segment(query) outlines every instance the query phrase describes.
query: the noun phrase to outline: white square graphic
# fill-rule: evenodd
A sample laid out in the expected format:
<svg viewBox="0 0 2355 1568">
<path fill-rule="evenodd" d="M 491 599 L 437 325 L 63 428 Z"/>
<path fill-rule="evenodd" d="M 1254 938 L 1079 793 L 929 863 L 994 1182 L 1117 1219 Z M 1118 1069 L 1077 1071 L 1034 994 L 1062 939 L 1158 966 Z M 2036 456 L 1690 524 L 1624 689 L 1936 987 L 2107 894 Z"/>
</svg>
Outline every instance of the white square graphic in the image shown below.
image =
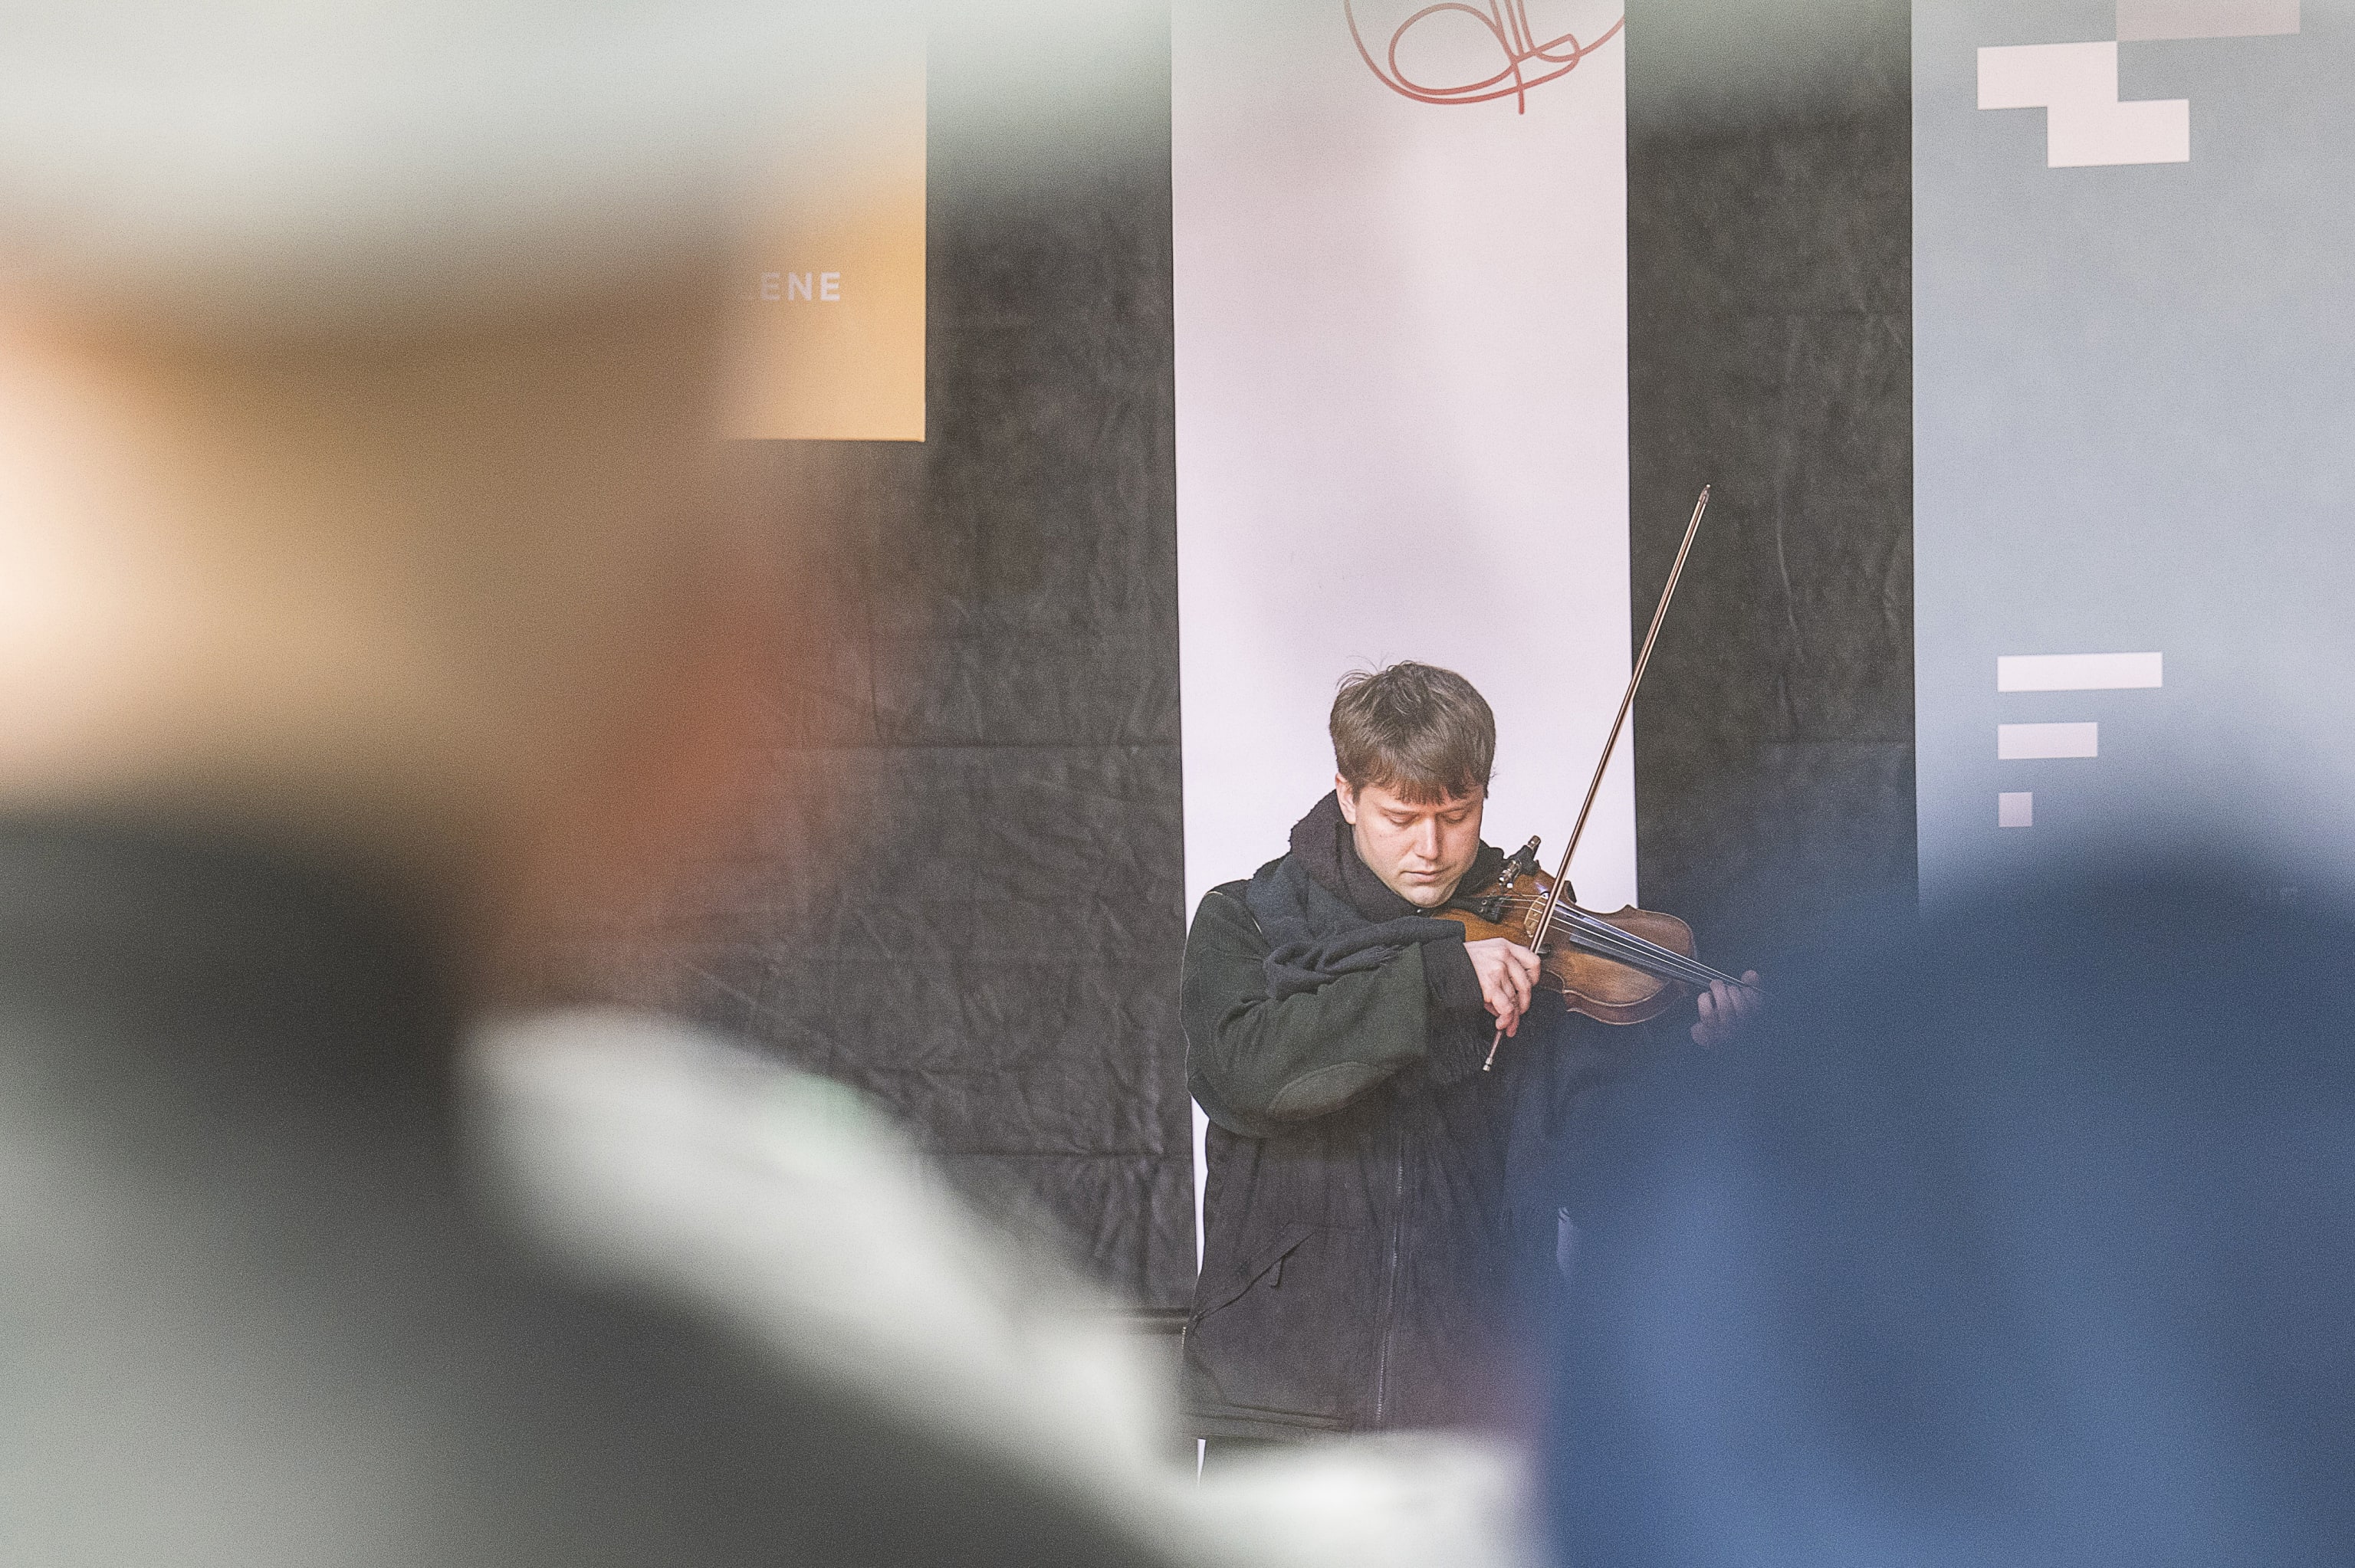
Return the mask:
<svg viewBox="0 0 2355 1568">
<path fill-rule="evenodd" d="M 1980 48 L 1978 58 L 1978 105 L 1981 110 L 2041 108 L 2047 111 L 2048 167 L 2064 167 L 2189 162 L 2190 156 L 2189 100 L 2119 101 L 2117 42 L 2102 42 Z"/>
<path fill-rule="evenodd" d="M 2004 829 L 2027 828 L 2033 826 L 2033 793 L 2029 791 L 1999 792 L 1998 798 L 1998 826 Z"/>
</svg>

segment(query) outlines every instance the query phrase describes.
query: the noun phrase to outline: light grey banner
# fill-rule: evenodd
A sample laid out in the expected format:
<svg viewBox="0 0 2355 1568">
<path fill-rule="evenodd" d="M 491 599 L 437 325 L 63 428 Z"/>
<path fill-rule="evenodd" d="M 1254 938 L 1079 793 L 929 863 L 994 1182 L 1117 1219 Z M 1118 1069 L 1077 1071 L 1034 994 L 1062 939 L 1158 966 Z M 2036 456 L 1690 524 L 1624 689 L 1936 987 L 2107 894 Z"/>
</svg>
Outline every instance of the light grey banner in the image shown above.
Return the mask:
<svg viewBox="0 0 2355 1568">
<path fill-rule="evenodd" d="M 1922 882 L 1925 899 L 2091 852 L 2149 854 L 2175 847 L 2257 849 L 2274 863 L 2268 890 L 2355 867 L 2355 20 L 2347 5 L 2272 0 L 1951 0 L 1914 6 L 1918 789 Z"/>
</svg>

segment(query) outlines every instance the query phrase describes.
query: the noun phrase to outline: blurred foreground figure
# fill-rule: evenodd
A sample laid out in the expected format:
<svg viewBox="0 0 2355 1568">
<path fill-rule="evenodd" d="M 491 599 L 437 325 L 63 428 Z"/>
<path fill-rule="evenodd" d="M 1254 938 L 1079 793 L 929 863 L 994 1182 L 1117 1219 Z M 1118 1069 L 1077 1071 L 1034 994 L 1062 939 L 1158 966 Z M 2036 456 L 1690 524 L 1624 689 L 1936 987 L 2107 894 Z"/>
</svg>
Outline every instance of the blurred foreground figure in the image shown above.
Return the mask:
<svg viewBox="0 0 2355 1568">
<path fill-rule="evenodd" d="M 1135 1375 L 1134 1345 L 1052 1325 L 1068 1303 L 1047 1268 L 968 1221 L 840 1091 L 660 1026 L 573 1016 L 464 1063 L 459 1039 L 557 912 L 634 903 L 725 804 L 763 675 L 764 619 L 792 599 L 707 477 L 738 200 L 770 153 L 824 129 L 773 111 L 839 101 L 827 62 L 858 55 L 857 8 L 677 0 L 578 7 L 496 0 L 359 8 L 93 4 L 0 19 L 0 1539 L 9 1563 L 311 1568 L 754 1564 L 1491 1564 L 1515 1562 L 1513 1467 L 1490 1453 L 1410 1448 L 1200 1489 L 1154 1448 L 1175 1412 Z"/>
<path fill-rule="evenodd" d="M 746 152 L 776 145 L 775 98 L 826 87 L 797 6 L 479 4 L 378 8 L 105 5 L 18 11 L 0 24 L 0 1532 L 11 1563 L 272 1565 L 1131 1563 L 1162 1562 L 1107 1506 L 801 1372 L 719 1320 L 645 1291 L 581 1284 L 482 1219 L 461 1170 L 453 1080 L 460 1022 L 544 910 L 602 897 L 669 854 L 722 789 L 757 654 L 759 556 L 704 493 L 730 217 Z"/>
<path fill-rule="evenodd" d="M 1540 1560 L 1528 1519 L 1525 1457 L 1508 1446 L 1435 1434 L 1354 1440 L 1226 1465 L 1197 1482 L 1190 1453 L 1178 1464 L 1172 1355 L 1125 1326 L 1116 1303 L 1074 1272 L 1058 1239 L 974 1208 L 879 1110 L 848 1089 L 675 1021 L 616 1009 L 576 1009 L 505 1018 L 479 1031 L 468 1059 L 479 1157 L 503 1211 L 591 1278 L 691 1303 L 826 1387 L 958 1446 L 976 1448 L 1046 1488 L 1089 1496 L 1178 1561 L 1218 1568 L 1522 1568 Z"/>
<path fill-rule="evenodd" d="M 1575 1281 L 1550 1476 L 1560 1562 L 1703 1568 L 2347 1562 L 2355 1550 L 2355 916 L 2346 904 L 2264 905 L 2254 871 L 2082 882 L 1861 931 L 1841 959 L 1785 980 L 1764 1035 L 1705 1084 L 1660 1085 L 1648 1117 L 1636 1118 Z"/>
</svg>

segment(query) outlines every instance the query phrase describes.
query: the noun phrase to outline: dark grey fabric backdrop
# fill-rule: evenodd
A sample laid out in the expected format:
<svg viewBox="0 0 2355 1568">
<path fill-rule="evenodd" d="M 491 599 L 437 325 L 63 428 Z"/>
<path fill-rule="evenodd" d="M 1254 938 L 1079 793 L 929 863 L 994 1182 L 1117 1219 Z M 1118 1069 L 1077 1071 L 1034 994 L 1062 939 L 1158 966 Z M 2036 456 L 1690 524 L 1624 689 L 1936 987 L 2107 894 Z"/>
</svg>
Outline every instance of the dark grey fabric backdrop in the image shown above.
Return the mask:
<svg viewBox="0 0 2355 1568">
<path fill-rule="evenodd" d="M 1636 0 L 1628 6 L 1632 594 L 1640 639 L 1700 485 L 1714 482 L 1712 506 L 1650 670 L 1635 717 L 1639 879 L 1645 903 L 1688 917 L 1707 958 L 1760 963 L 1833 909 L 1856 897 L 1912 894 L 1915 883 L 1912 535 L 1910 6 L 1887 0 L 1846 0 L 1796 26 L 1787 7 Z"/>
<path fill-rule="evenodd" d="M 1167 144 L 1060 130 L 1061 155 L 1027 179 L 962 166 L 959 122 L 940 108 L 958 66 L 935 47 L 926 445 L 774 445 L 752 454 L 778 514 L 817 522 L 795 545 L 796 632 L 762 766 L 762 793 L 740 850 L 646 935 L 598 954 L 599 989 L 699 1014 L 878 1095 L 975 1179 L 1033 1194 L 1111 1283 L 1154 1308 L 1181 1307 L 1192 1280 L 1190 1133 L 1175 1001 L 1184 921 L 1177 657 Z M 1646 902 L 1691 917 L 1710 955 L 1750 960 L 1844 898 L 1913 885 L 1907 10 L 1865 4 L 1841 55 L 1811 58 L 1806 89 L 1694 111 L 1693 73 L 1759 68 L 1716 15 L 1699 26 L 1651 26 L 1641 0 L 1630 12 L 1630 231 L 1635 596 L 1640 630 L 1698 484 L 1713 479 L 1718 500 L 1637 714 L 1636 788 Z M 1150 99 L 1166 135 L 1167 67 L 1122 90 Z"/>
<path fill-rule="evenodd" d="M 914 444 L 775 443 L 751 451 L 769 506 L 794 520 L 795 618 L 756 810 L 739 851 L 638 937 L 596 953 L 598 991 L 686 1011 L 872 1093 L 896 1109 L 977 1187 L 1033 1197 L 1107 1281 L 1143 1304 L 1174 1309 L 1190 1298 L 1193 1271 L 1191 1129 L 1175 1001 L 1183 936 L 1166 60 L 1139 90 L 1161 94 L 1142 144 L 1127 118 L 1095 139 L 1067 124 L 1055 134 L 1118 153 L 1009 172 L 960 162 L 957 62 L 935 53 L 927 276 L 928 441 Z"/>
</svg>

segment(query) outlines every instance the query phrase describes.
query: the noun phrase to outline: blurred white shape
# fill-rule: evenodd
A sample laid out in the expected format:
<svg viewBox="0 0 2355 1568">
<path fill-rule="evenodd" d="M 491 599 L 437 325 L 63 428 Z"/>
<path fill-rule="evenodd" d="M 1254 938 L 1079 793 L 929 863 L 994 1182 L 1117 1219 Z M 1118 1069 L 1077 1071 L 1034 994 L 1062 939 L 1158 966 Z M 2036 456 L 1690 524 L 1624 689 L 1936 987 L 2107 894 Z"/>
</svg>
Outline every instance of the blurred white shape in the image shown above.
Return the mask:
<svg viewBox="0 0 2355 1568">
<path fill-rule="evenodd" d="M 1377 1568 L 1386 1564 L 1463 1568 L 1546 1562 L 1532 1531 L 1518 1525 L 1528 1481 L 1523 1457 L 1499 1442 L 1456 1434 L 1386 1434 L 1329 1440 L 1231 1460 L 1200 1485 L 1209 1529 L 1259 1562 L 1296 1568 Z"/>
<path fill-rule="evenodd" d="M 533 1227 L 591 1266 L 720 1308 L 803 1364 L 989 1443 L 1050 1441 L 1142 1460 L 1155 1398 L 1099 1296 L 1053 1256 L 975 1217 L 885 1118 L 855 1092 L 825 1079 L 783 1068 L 681 1025 L 623 1011 L 583 1010 L 535 1016 L 485 1032 L 477 1061 L 490 1092 L 494 1166 Z"/>
<path fill-rule="evenodd" d="M 1502 1443 L 1448 1436 L 1327 1440 L 1200 1481 L 1169 1457 L 1178 1423 L 1173 1381 L 1106 1298 L 1035 1237 L 992 1220 L 961 1198 L 882 1113 L 846 1086 L 775 1064 L 680 1022 L 615 1009 L 582 1009 L 511 1019 L 479 1032 L 470 1059 L 483 1167 L 504 1208 L 575 1268 L 618 1285 L 669 1298 L 733 1328 L 782 1361 L 900 1417 L 1074 1490 L 1175 1561 L 1214 1568 L 1522 1568 L 1540 1561 L 1527 1515 L 1525 1461 Z"/>
<path fill-rule="evenodd" d="M 621 272 L 696 259 L 729 240 L 749 197 L 789 188 L 795 158 L 824 140 L 861 135 L 861 66 L 877 28 L 905 26 L 902 0 L 844 6 L 803 0 L 613 0 L 577 6 L 536 0 L 412 0 L 401 5 L 304 5 L 144 0 L 0 8 L 0 248 L 16 281 L 109 309 L 134 305 L 186 329 L 285 330 L 378 313 L 481 302 L 502 309 L 599 285 Z"/>
<path fill-rule="evenodd" d="M 2116 41 L 1981 48 L 1978 57 L 1978 105 L 1981 110 L 2041 108 L 2047 111 L 2048 167 L 2189 162 L 2190 154 L 2189 100 L 2119 101 Z"/>
<path fill-rule="evenodd" d="M 2033 826 L 2033 792 L 1999 792 L 1998 798 L 1999 828 L 2028 828 Z"/>
<path fill-rule="evenodd" d="M 2119 41 L 2131 41 L 2286 35 L 2300 32 L 2300 0 L 2116 0 L 2116 29 Z"/>
<path fill-rule="evenodd" d="M 2006 724 L 1998 726 L 1998 757 L 1999 760 L 2091 758 L 2098 756 L 2098 724 L 2091 722 Z"/>
<path fill-rule="evenodd" d="M 2158 688 L 2163 686 L 2163 658 L 2159 652 L 1998 656 L 1996 686 L 1998 692 L 2068 691 Z"/>
</svg>

